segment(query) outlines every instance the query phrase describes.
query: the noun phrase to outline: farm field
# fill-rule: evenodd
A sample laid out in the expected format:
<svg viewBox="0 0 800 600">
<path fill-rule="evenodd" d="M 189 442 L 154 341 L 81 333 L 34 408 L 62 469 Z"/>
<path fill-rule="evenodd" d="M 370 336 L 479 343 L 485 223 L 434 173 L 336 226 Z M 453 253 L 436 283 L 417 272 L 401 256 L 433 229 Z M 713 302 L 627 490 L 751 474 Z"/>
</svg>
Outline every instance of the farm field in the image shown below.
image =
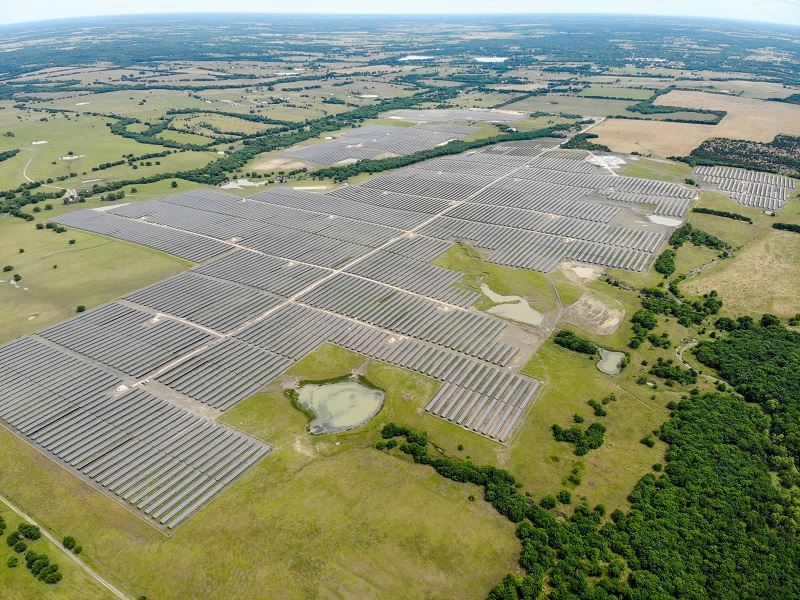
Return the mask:
<svg viewBox="0 0 800 600">
<path fill-rule="evenodd" d="M 592 85 L 579 93 L 578 96 L 599 96 L 611 98 L 626 99 L 643 100 L 648 98 L 653 95 L 653 89 L 639 89 L 632 87 L 617 87 L 598 85 Z"/>
<path fill-rule="evenodd" d="M 718 125 L 711 125 L 610 119 L 592 129 L 599 136 L 597 143 L 604 144 L 619 152 L 637 152 L 663 157 L 688 154 L 705 140 L 714 137 L 721 137 L 769 142 L 779 133 L 793 135 L 800 135 L 800 107 L 791 104 L 703 93 L 676 90 L 658 98 L 657 103 L 666 105 L 723 110 L 729 112 Z"/>
</svg>

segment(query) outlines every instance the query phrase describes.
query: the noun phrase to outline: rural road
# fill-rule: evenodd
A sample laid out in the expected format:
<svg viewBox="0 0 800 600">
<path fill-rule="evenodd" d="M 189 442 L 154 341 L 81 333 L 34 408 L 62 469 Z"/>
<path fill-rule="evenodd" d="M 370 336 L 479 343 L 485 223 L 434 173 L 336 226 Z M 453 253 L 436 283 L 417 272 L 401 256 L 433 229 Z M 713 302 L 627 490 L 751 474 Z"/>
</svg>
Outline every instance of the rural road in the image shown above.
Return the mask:
<svg viewBox="0 0 800 600">
<path fill-rule="evenodd" d="M 30 166 L 36 155 L 36 149 L 32 148 L 26 148 L 28 147 L 20 149 L 33 151 L 31 157 L 23 169 L 23 176 L 28 182 L 35 183 L 35 180 L 31 179 L 27 174 L 27 170 L 29 166 Z M 46 184 L 42 184 L 42 187 L 48 187 L 54 189 L 63 189 L 61 188 Z"/>
<path fill-rule="evenodd" d="M 12 510 L 25 520 L 39 528 L 43 536 L 49 540 L 68 557 L 73 561 L 90 576 L 107 589 L 117 597 L 123 600 L 130 600 L 129 596 L 120 590 L 101 576 L 75 555 L 65 549 L 60 541 L 47 531 L 33 519 L 18 508 L 1 495 L 0 502 L 4 503 Z"/>
</svg>

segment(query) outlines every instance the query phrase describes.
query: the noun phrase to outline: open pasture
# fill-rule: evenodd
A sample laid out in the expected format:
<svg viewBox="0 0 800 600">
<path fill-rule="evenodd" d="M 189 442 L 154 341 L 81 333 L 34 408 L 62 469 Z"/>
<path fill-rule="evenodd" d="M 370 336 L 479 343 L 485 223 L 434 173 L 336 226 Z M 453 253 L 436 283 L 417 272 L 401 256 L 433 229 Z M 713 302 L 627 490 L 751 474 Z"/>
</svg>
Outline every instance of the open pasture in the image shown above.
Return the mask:
<svg viewBox="0 0 800 600">
<path fill-rule="evenodd" d="M 703 141 L 712 137 L 721 137 L 769 142 L 779 133 L 794 135 L 800 134 L 800 106 L 748 98 L 741 98 L 709 93 L 676 90 L 658 98 L 657 103 L 666 105 L 725 110 L 729 113 L 717 126 L 709 125 L 632 120 L 609 119 L 592 129 L 599 136 L 597 143 L 604 144 L 616 151 L 627 152 L 637 152 L 659 156 L 687 155 Z"/>
</svg>

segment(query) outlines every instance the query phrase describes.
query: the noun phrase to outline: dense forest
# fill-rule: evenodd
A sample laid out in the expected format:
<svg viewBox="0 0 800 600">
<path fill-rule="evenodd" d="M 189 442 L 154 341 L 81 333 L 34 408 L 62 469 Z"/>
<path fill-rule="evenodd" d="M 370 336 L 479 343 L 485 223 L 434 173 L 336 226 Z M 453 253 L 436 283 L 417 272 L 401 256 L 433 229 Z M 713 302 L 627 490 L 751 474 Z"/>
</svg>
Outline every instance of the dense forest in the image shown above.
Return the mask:
<svg viewBox="0 0 800 600">
<path fill-rule="evenodd" d="M 744 168 L 781 174 L 793 177 L 800 177 L 800 137 L 784 135 L 777 135 L 771 143 L 764 143 L 745 140 L 737 140 L 725 138 L 712 138 L 705 141 L 686 157 L 669 157 L 675 160 L 679 160 L 693 166 L 700 165 L 718 165 Z"/>
</svg>

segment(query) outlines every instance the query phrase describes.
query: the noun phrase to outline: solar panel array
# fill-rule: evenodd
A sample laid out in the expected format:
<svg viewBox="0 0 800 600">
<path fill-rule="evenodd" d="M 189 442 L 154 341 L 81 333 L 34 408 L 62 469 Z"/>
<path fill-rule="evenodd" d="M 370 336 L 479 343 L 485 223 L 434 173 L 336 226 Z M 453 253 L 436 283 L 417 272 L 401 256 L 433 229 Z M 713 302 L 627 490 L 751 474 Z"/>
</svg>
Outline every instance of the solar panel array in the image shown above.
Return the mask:
<svg viewBox="0 0 800 600">
<path fill-rule="evenodd" d="M 14 430 L 98 487 L 167 528 L 175 527 L 269 451 L 269 447 L 181 408 L 226 410 L 256 392 L 324 342 L 437 379 L 441 386 L 424 408 L 430 414 L 505 444 L 514 438 L 541 383 L 513 372 L 520 347 L 502 341 L 507 322 L 469 308 L 480 295 L 461 286 L 462 274 L 429 263 L 458 242 L 468 241 L 487 251 L 489 262 L 548 271 L 565 259 L 635 270 L 645 270 L 666 240 L 666 227 L 628 225 L 618 215 L 632 202 L 681 216 L 695 194 L 682 186 L 614 176 L 586 161 L 586 152 L 555 150 L 561 140 L 541 138 L 438 159 L 322 195 L 278 187 L 244 199 L 206 189 L 102 210 L 82 210 L 53 219 L 62 224 L 137 242 L 203 264 L 183 273 L 0 348 L 0 417 Z M 466 130 L 437 124 L 420 126 L 420 131 L 463 135 Z"/>
<path fill-rule="evenodd" d="M 351 130 L 335 139 L 285 152 L 282 156 L 298 159 L 308 163 L 325 166 L 343 162 L 350 162 L 366 159 L 372 159 L 385 155 L 406 155 L 447 143 L 452 140 L 459 139 L 480 130 L 476 127 L 451 124 L 430 124 L 409 127 L 369 125 Z"/>
<path fill-rule="evenodd" d="M 32 337 L 24 337 L 0 347 L 0 418 L 18 434 L 66 468 L 130 508 L 137 510 L 153 523 L 170 529 L 179 525 L 270 451 L 270 447 L 221 425 L 197 416 L 140 388 L 113 394 L 123 380 L 112 371 L 93 365 L 61 348 Z"/>
<path fill-rule="evenodd" d="M 435 123 L 453 121 L 511 122 L 522 120 L 527 115 L 520 112 L 473 108 L 467 109 L 424 109 L 420 110 L 404 109 L 393 110 L 382 114 L 381 117 L 413 121 Z"/>
<path fill-rule="evenodd" d="M 742 169 L 714 166 L 698 166 L 693 173 L 704 182 L 716 185 L 719 190 L 724 192 L 735 201 L 743 205 L 752 206 L 775 211 L 781 210 L 796 188 L 796 180 L 791 178 L 778 175 Z"/>
</svg>

